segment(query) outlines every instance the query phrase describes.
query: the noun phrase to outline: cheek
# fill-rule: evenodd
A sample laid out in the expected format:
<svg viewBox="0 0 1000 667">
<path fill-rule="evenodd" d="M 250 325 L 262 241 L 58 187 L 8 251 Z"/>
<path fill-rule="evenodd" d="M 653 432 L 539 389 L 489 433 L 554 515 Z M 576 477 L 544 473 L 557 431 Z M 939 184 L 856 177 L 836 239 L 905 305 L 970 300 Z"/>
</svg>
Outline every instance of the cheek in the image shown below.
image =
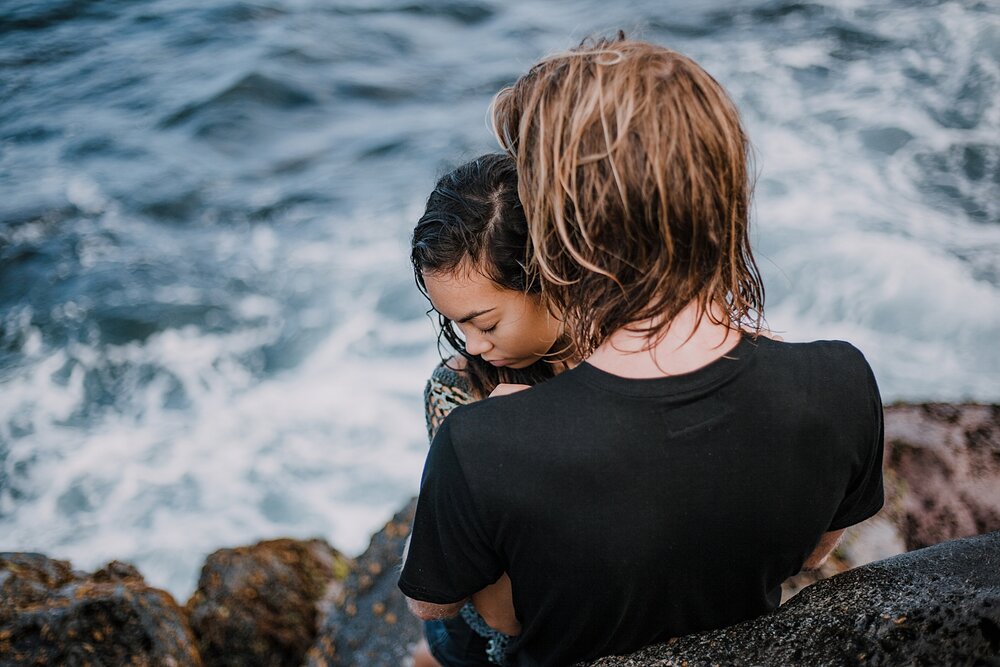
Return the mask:
<svg viewBox="0 0 1000 667">
<path fill-rule="evenodd" d="M 545 354 L 554 342 L 556 337 L 552 335 L 552 320 L 544 309 L 535 307 L 531 309 L 529 316 L 525 320 L 525 334 L 523 338 L 522 346 L 529 352 L 535 354 Z"/>
</svg>

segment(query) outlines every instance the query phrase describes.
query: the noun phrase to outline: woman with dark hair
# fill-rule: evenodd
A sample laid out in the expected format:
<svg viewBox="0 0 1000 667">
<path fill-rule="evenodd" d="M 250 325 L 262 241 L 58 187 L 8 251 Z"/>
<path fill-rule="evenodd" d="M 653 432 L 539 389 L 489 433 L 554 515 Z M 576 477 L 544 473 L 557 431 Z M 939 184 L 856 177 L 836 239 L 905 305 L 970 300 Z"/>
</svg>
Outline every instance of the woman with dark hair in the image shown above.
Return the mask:
<svg viewBox="0 0 1000 667">
<path fill-rule="evenodd" d="M 517 173 L 513 158 L 502 154 L 487 154 L 463 165 L 441 178 L 427 201 L 426 210 L 413 231 L 411 257 L 417 287 L 428 298 L 440 322 L 440 336 L 458 353 L 438 365 L 424 389 L 428 434 L 432 440 L 439 426 L 454 407 L 542 382 L 566 368 L 561 320 L 550 311 L 532 271 L 527 222 L 518 195 Z M 502 664 L 506 643 L 519 627 L 501 627 L 507 635 L 490 627 L 484 619 L 495 600 L 510 600 L 510 582 L 506 575 L 471 600 L 457 617 L 424 623 L 429 647 L 421 646 L 414 655 L 416 667 L 438 663 L 446 665 Z"/>
<path fill-rule="evenodd" d="M 534 384 L 550 377 L 560 368 L 549 353 L 562 327 L 542 301 L 540 285 L 528 268 L 531 256 L 526 220 L 518 197 L 515 161 L 505 154 L 487 154 L 461 166 L 441 178 L 428 199 L 425 211 L 412 233 L 411 259 L 418 288 L 430 301 L 440 320 L 440 335 L 460 356 L 444 362 L 443 367 L 461 371 L 476 399 L 487 397 L 499 384 Z M 511 307 L 509 312 L 485 312 L 481 307 L 468 312 L 454 307 L 480 301 L 492 303 L 494 297 Z"/>
</svg>

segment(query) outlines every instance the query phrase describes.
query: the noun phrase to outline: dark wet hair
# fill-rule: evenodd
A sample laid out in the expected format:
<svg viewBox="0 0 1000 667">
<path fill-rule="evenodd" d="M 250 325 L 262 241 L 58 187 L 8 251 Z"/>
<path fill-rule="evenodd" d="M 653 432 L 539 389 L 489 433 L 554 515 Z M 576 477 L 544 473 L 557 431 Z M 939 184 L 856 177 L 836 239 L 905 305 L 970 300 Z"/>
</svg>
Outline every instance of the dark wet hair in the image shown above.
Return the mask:
<svg viewBox="0 0 1000 667">
<path fill-rule="evenodd" d="M 536 276 L 529 272 L 531 251 L 526 218 L 519 199 L 516 166 L 513 158 L 504 154 L 487 154 L 460 166 L 441 178 L 428 198 L 425 211 L 414 229 L 411 246 L 411 259 L 416 283 L 422 294 L 429 299 L 423 273 L 447 273 L 457 270 L 464 261 L 503 289 L 515 290 L 541 298 L 541 287 Z M 468 361 L 466 373 L 475 394 L 484 398 L 500 383 L 536 384 L 555 375 L 553 364 L 543 359 L 523 369 L 497 368 L 468 352 L 452 321 L 438 312 L 440 326 L 439 349 L 442 338 Z"/>
</svg>

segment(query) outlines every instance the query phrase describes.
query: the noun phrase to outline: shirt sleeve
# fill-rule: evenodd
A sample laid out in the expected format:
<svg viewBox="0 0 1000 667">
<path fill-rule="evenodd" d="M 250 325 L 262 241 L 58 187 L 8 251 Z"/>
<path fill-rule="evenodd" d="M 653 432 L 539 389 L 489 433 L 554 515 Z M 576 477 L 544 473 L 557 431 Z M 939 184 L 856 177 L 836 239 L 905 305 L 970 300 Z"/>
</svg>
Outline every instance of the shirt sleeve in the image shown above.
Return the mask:
<svg viewBox="0 0 1000 667">
<path fill-rule="evenodd" d="M 503 572 L 501 561 L 493 548 L 489 532 L 481 520 L 452 443 L 449 420 L 445 420 L 433 441 L 424 469 L 409 547 L 398 585 L 407 597 L 435 604 L 449 604 L 461 601 L 497 580 Z"/>
<path fill-rule="evenodd" d="M 867 431 L 870 435 L 862 452 L 861 459 L 864 463 L 854 476 L 845 496 L 828 530 L 839 530 L 858 523 L 876 514 L 884 505 L 883 466 L 884 428 L 882 403 L 873 372 L 868 364 L 864 361 L 868 379 L 868 397 L 869 410 Z"/>
</svg>

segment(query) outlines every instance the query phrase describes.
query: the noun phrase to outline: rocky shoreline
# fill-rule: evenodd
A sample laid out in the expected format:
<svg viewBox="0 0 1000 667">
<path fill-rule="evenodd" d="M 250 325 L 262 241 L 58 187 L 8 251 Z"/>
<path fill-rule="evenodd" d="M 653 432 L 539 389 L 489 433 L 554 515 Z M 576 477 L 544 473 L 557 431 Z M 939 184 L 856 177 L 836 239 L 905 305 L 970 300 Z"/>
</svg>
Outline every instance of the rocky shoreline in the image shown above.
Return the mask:
<svg viewBox="0 0 1000 667">
<path fill-rule="evenodd" d="M 729 628 L 676 639 L 629 656 L 604 658 L 594 665 L 799 664 L 1000 664 L 1000 422 L 1000 405 L 903 404 L 886 407 L 886 508 L 878 516 L 849 530 L 843 545 L 819 572 L 801 574 L 785 583 L 783 598 L 790 601 L 773 614 Z M 69 563 L 30 553 L 0 553 L 0 665 L 272 665 L 277 666 L 400 665 L 421 631 L 395 586 L 396 568 L 412 515 L 412 500 L 373 537 L 368 550 L 356 559 L 346 558 L 323 540 L 274 540 L 215 552 L 206 559 L 197 590 L 182 608 L 167 592 L 149 587 L 133 566 L 115 561 L 90 574 L 73 570 Z"/>
</svg>

